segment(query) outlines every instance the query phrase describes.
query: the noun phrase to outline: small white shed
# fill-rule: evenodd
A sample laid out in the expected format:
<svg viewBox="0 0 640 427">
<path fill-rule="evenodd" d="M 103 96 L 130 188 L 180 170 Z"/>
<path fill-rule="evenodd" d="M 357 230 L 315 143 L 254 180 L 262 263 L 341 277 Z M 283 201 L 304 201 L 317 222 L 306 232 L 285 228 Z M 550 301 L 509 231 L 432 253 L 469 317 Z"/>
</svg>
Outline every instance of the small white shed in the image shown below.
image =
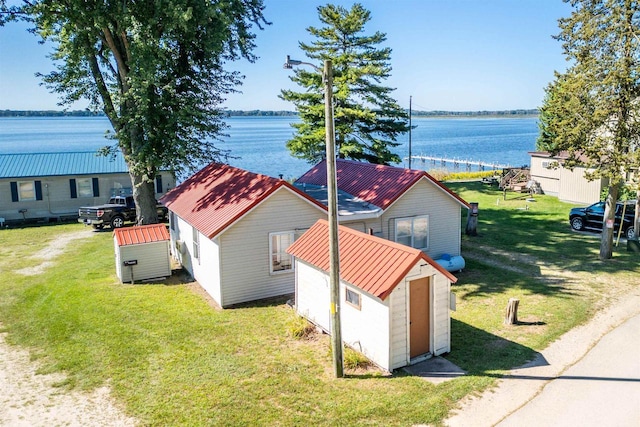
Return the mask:
<svg viewBox="0 0 640 427">
<path fill-rule="evenodd" d="M 342 335 L 344 343 L 366 355 L 370 360 L 382 368 L 389 371 L 408 365 L 426 355 L 439 355 L 450 351 L 450 285 L 458 280 L 422 251 L 351 229 L 340 225 L 339 230 L 340 269 L 341 274 L 339 307 L 341 316 Z M 295 257 L 296 293 L 295 298 L 297 312 L 330 334 L 330 315 L 328 222 L 320 219 L 287 250 Z"/>
<path fill-rule="evenodd" d="M 169 247 L 170 237 L 165 224 L 153 224 L 149 225 L 119 228 L 114 231 L 114 240 L 116 264 L 116 273 L 122 283 L 171 276 L 171 269 Z"/>
</svg>

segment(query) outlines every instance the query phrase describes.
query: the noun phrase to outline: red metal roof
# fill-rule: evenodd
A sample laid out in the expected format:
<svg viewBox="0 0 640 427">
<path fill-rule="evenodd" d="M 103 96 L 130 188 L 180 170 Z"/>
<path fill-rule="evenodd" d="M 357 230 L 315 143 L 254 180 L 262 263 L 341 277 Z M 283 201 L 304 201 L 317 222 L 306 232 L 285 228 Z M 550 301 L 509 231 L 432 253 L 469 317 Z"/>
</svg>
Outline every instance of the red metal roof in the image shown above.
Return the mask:
<svg viewBox="0 0 640 427">
<path fill-rule="evenodd" d="M 314 199 L 298 190 L 286 181 L 254 173 L 227 165 L 218 163 L 211 163 L 196 173 L 162 197 L 161 202 L 181 218 L 193 226 L 209 238 L 214 237 L 280 188 L 285 187 L 322 209 L 327 209 Z"/>
<path fill-rule="evenodd" d="M 427 262 L 454 283 L 458 279 L 421 251 L 384 239 L 357 231 L 344 226 L 339 226 L 340 275 L 341 279 L 379 298 L 384 300 L 415 265 L 418 262 Z M 328 221 L 319 219 L 312 227 L 290 246 L 287 252 L 304 261 L 325 271 L 329 271 L 329 242 Z"/>
<path fill-rule="evenodd" d="M 395 167 L 341 159 L 336 159 L 336 167 L 337 185 L 339 189 L 381 208 L 386 209 L 397 199 L 422 178 L 426 178 L 454 198 L 465 207 L 469 208 L 469 204 L 425 171 Z M 326 170 L 326 161 L 322 160 L 298 179 L 295 183 L 314 185 L 327 185 Z"/>
<path fill-rule="evenodd" d="M 149 225 L 139 226 L 115 229 L 114 234 L 118 246 L 134 245 L 139 244 L 166 241 L 170 240 L 170 237 L 167 228 L 164 224 L 153 224 Z"/>
</svg>

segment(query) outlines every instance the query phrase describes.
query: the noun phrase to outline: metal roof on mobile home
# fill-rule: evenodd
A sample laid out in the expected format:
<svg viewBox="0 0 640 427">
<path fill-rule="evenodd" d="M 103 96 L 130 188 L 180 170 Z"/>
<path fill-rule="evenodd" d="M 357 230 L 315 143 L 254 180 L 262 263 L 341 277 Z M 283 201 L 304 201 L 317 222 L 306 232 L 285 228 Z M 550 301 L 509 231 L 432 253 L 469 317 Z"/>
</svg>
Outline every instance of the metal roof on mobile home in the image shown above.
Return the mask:
<svg viewBox="0 0 640 427">
<path fill-rule="evenodd" d="M 52 176 L 101 174 L 118 173 L 128 173 L 128 169 L 122 154 L 118 152 L 115 158 L 101 156 L 95 151 L 87 152 L 30 153 L 8 154 L 0 154 L 0 178 L 11 178 Z"/>
</svg>

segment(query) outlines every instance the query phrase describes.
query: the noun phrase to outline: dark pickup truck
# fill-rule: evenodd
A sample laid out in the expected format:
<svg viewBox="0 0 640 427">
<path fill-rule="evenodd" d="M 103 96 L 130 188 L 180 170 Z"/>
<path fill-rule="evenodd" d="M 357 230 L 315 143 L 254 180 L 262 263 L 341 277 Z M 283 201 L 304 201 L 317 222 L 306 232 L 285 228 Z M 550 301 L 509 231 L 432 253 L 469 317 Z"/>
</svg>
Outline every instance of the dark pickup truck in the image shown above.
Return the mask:
<svg viewBox="0 0 640 427">
<path fill-rule="evenodd" d="M 108 203 L 100 206 L 83 207 L 79 208 L 79 215 L 78 222 L 82 222 L 86 225 L 91 225 L 97 229 L 102 229 L 105 225 L 109 225 L 113 229 L 122 227 L 126 221 L 136 221 L 136 208 L 133 196 L 114 196 L 109 199 Z M 162 221 L 166 219 L 167 213 L 167 208 L 159 204 L 157 206 L 158 218 Z"/>
</svg>

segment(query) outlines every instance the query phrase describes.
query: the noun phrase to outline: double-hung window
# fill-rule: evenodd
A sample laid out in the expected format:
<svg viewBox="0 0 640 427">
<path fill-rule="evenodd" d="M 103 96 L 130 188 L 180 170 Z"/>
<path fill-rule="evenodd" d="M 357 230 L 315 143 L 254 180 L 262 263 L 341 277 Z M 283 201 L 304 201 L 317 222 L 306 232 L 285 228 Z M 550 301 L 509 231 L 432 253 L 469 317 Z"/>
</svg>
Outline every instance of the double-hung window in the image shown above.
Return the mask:
<svg viewBox="0 0 640 427">
<path fill-rule="evenodd" d="M 93 197 L 94 195 L 92 180 L 89 178 L 82 178 L 76 180 L 77 186 L 77 193 L 78 197 L 82 198 L 86 198 Z"/>
<path fill-rule="evenodd" d="M 429 241 L 428 224 L 428 216 L 416 216 L 418 217 L 400 218 L 395 220 L 396 232 L 396 242 L 418 249 L 427 249 Z"/>
<path fill-rule="evenodd" d="M 35 188 L 34 181 L 18 181 L 18 192 L 20 201 L 31 201 L 36 200 L 36 193 Z"/>
<path fill-rule="evenodd" d="M 194 226 L 193 228 L 193 233 L 192 231 L 193 241 L 193 258 L 199 260 L 200 256 L 199 234 L 198 230 Z"/>
<path fill-rule="evenodd" d="M 295 232 L 279 232 L 277 233 L 270 233 L 269 238 L 270 268 L 270 273 L 276 273 L 289 271 L 293 271 L 293 263 L 292 256 L 286 252 L 289 246 L 294 242 L 295 236 Z"/>
</svg>

